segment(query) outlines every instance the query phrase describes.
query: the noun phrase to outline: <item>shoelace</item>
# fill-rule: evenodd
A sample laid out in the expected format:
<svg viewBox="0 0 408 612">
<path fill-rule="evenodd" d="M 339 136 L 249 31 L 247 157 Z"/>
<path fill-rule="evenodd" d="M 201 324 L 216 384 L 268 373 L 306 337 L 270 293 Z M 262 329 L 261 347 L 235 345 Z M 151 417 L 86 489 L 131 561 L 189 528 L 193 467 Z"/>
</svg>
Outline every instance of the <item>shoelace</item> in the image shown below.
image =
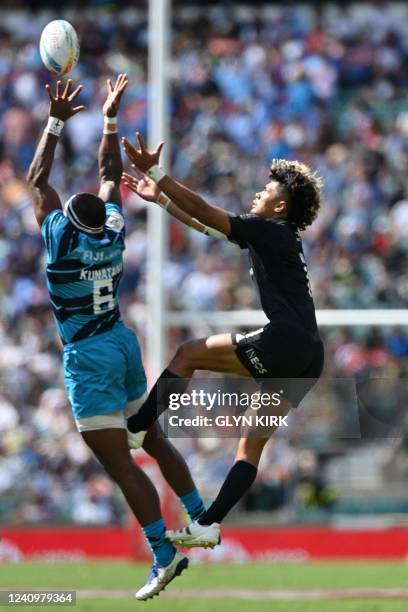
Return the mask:
<svg viewBox="0 0 408 612">
<path fill-rule="evenodd" d="M 158 575 L 158 565 L 156 561 L 152 566 L 151 571 L 147 584 L 150 584 Z"/>
</svg>

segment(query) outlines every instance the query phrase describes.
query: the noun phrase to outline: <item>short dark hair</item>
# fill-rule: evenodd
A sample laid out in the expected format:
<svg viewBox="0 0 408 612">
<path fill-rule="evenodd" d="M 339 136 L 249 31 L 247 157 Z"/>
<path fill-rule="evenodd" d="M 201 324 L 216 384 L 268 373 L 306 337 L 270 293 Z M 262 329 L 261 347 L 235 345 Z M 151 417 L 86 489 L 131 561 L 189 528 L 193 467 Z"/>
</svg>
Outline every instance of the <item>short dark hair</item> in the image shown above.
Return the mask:
<svg viewBox="0 0 408 612">
<path fill-rule="evenodd" d="M 284 193 L 288 198 L 289 211 L 288 212 L 288 219 L 294 223 L 300 229 L 304 229 L 312 223 L 315 219 L 321 206 L 323 181 L 306 165 L 297 161 L 291 161 L 283 159 L 273 159 L 270 169 L 269 178 L 278 182 L 281 186 Z"/>
<path fill-rule="evenodd" d="M 84 192 L 82 193 L 75 194 L 71 200 L 71 205 L 74 212 L 82 224 L 91 228 L 98 228 L 103 227 L 106 219 L 105 203 L 101 198 L 93 194 Z"/>
</svg>

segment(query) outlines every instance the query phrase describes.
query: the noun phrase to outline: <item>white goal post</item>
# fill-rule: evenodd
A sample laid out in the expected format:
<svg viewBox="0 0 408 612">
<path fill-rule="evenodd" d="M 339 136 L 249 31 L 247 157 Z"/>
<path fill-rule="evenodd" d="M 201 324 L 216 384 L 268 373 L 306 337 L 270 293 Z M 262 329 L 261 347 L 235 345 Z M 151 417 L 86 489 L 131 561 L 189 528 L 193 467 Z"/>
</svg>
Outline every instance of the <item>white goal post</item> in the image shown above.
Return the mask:
<svg viewBox="0 0 408 612">
<path fill-rule="evenodd" d="M 168 165 L 170 146 L 170 132 L 169 127 L 170 121 L 168 87 L 168 81 L 170 54 L 170 22 L 171 0 L 149 0 L 149 63 L 148 130 L 148 146 L 154 149 L 160 140 L 166 140 L 166 145 L 161 155 L 161 164 L 165 169 Z M 165 359 L 165 342 L 166 332 L 164 320 L 166 305 L 163 271 L 166 259 L 168 237 L 167 233 L 168 221 L 167 217 L 159 207 L 150 206 L 148 210 L 148 234 L 150 247 L 149 251 L 147 296 L 148 306 L 148 316 L 145 322 L 148 326 L 147 349 L 152 371 L 154 378 L 158 377 L 163 368 Z"/>
<path fill-rule="evenodd" d="M 188 328 L 201 327 L 203 324 L 221 331 L 233 331 L 237 328 L 247 329 L 254 328 L 259 328 L 267 324 L 268 320 L 262 310 L 203 311 L 197 310 L 169 311 L 164 309 L 162 313 L 161 341 L 162 346 L 166 346 L 167 334 L 167 328 L 172 327 Z M 316 311 L 317 321 L 320 328 L 341 327 L 408 327 L 408 309 L 322 309 Z M 130 316 L 137 325 L 144 326 L 152 316 L 152 311 L 139 305 L 130 311 Z M 153 353 L 148 350 L 148 359 L 150 364 L 154 364 L 156 373 L 166 367 L 163 361 L 158 359 L 157 353 Z"/>
<path fill-rule="evenodd" d="M 232 327 L 261 327 L 269 322 L 262 310 L 203 311 L 185 311 L 167 311 L 164 318 L 166 326 L 190 327 L 198 323 L 205 323 L 214 327 L 228 329 Z M 316 311 L 318 325 L 327 327 L 354 326 L 408 326 L 408 309 L 324 309 Z"/>
</svg>

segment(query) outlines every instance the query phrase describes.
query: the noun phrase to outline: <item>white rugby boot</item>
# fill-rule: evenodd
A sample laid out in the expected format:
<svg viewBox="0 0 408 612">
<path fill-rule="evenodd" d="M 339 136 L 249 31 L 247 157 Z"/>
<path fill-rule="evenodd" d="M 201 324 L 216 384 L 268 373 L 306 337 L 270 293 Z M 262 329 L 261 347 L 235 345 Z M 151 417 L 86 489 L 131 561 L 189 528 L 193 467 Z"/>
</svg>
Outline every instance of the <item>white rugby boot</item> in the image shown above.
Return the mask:
<svg viewBox="0 0 408 612">
<path fill-rule="evenodd" d="M 194 521 L 186 527 L 178 530 L 166 530 L 166 539 L 173 543 L 183 547 L 196 547 L 213 548 L 221 542 L 220 527 L 219 523 L 214 523 L 211 525 L 201 525 L 196 521 Z"/>
<path fill-rule="evenodd" d="M 176 550 L 173 560 L 166 566 L 160 566 L 156 563 L 153 564 L 150 576 L 146 584 L 136 592 L 135 597 L 138 600 L 147 600 L 157 595 L 166 588 L 166 587 L 173 579 L 181 574 L 187 568 L 189 563 L 188 558 Z"/>
</svg>

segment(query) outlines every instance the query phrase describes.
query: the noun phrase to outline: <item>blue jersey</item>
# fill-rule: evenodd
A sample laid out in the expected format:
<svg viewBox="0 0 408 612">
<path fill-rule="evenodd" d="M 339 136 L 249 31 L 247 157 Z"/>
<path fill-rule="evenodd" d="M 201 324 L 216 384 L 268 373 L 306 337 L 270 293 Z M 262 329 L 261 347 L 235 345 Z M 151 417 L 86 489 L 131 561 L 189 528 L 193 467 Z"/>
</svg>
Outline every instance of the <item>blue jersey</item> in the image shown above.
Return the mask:
<svg viewBox="0 0 408 612">
<path fill-rule="evenodd" d="M 108 331 L 121 319 L 118 302 L 118 286 L 122 275 L 125 232 L 123 215 L 120 207 L 112 203 L 107 203 L 105 228 L 102 237 L 95 237 L 77 230 L 60 209 L 52 211 L 43 222 L 41 232 L 47 248 L 48 258 L 46 271 L 48 288 L 52 307 L 59 333 L 64 344 L 78 341 Z"/>
</svg>

